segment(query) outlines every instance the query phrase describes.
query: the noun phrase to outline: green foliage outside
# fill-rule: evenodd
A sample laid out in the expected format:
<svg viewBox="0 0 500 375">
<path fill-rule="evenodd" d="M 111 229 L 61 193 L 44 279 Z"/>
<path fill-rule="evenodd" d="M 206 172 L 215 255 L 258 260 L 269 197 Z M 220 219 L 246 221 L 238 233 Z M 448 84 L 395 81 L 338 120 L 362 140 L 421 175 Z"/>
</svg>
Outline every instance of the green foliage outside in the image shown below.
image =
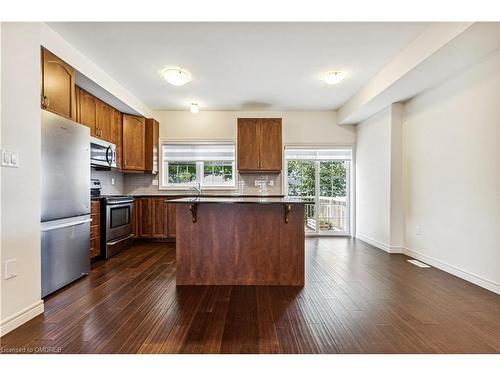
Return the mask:
<svg viewBox="0 0 500 375">
<path fill-rule="evenodd" d="M 315 161 L 290 160 L 288 163 L 288 194 L 291 196 L 315 196 Z M 331 197 L 346 197 L 346 163 L 343 161 L 321 161 L 319 165 L 320 191 L 320 196 Z"/>
<path fill-rule="evenodd" d="M 169 183 L 188 183 L 196 180 L 196 163 L 184 162 L 173 162 L 168 164 L 168 177 Z"/>
<path fill-rule="evenodd" d="M 216 176 L 222 176 L 224 182 L 228 182 L 232 181 L 232 163 L 222 162 L 204 162 L 204 177 L 207 177 L 211 175 Z"/>
<path fill-rule="evenodd" d="M 168 167 L 168 180 L 170 184 L 181 183 L 188 183 L 196 181 L 196 162 L 182 162 L 169 162 Z M 224 182 L 228 182 L 232 181 L 233 175 L 233 167 L 231 162 L 204 162 L 203 169 L 203 174 L 205 178 L 210 176 L 221 177 Z"/>
</svg>

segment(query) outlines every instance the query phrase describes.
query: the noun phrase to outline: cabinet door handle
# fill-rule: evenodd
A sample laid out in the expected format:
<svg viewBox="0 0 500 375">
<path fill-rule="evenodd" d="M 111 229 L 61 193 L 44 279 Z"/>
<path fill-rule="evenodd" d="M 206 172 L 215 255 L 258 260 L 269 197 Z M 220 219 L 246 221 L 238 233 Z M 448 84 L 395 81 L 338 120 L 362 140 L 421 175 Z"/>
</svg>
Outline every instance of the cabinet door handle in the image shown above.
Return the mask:
<svg viewBox="0 0 500 375">
<path fill-rule="evenodd" d="M 41 99 L 41 106 L 44 108 L 48 108 L 49 104 L 49 100 L 47 96 L 42 96 Z"/>
</svg>

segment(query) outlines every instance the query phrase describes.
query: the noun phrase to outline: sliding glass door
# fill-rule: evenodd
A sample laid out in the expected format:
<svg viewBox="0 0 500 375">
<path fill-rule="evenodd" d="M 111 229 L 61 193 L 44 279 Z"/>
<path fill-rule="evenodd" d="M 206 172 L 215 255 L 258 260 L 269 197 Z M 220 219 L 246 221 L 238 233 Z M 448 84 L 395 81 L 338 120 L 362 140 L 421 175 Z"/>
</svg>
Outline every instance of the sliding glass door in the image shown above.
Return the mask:
<svg viewBox="0 0 500 375">
<path fill-rule="evenodd" d="M 350 235 L 350 181 L 351 159 L 351 149 L 341 148 L 286 148 L 285 152 L 286 164 L 286 179 L 287 195 L 291 197 L 300 197 L 309 201 L 305 206 L 305 213 L 304 222 L 306 234 L 323 235 Z"/>
<path fill-rule="evenodd" d="M 315 202 L 316 190 L 316 166 L 314 161 L 306 160 L 287 160 L 287 192 L 286 194 L 291 197 L 299 197 L 308 200 L 310 203 L 305 204 L 305 229 L 306 233 L 316 233 L 316 206 Z"/>
</svg>

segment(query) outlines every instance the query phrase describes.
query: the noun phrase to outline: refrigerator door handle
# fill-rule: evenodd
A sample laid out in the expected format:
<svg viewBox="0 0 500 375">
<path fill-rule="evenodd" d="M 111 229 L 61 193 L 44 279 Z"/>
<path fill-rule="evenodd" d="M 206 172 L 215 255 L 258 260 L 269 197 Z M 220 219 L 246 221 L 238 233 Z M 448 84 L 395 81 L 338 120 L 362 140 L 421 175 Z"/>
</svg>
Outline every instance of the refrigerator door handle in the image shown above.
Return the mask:
<svg viewBox="0 0 500 375">
<path fill-rule="evenodd" d="M 81 225 L 86 223 L 91 222 L 91 218 L 88 217 L 83 219 L 70 221 L 65 221 L 63 222 L 59 221 L 55 223 L 51 224 L 50 222 L 46 223 L 42 223 L 41 228 L 40 230 L 43 232 L 72 226 Z"/>
</svg>

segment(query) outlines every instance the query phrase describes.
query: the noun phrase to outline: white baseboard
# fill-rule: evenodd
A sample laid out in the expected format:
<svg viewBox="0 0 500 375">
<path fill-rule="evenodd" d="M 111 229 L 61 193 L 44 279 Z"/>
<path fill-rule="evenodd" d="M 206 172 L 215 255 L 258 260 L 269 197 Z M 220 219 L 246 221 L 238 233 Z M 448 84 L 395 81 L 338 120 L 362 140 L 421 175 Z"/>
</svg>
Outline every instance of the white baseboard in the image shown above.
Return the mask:
<svg viewBox="0 0 500 375">
<path fill-rule="evenodd" d="M 44 312 L 44 304 L 43 300 L 41 300 L 30 306 L 7 318 L 0 322 L 0 337 L 4 335 Z"/>
<path fill-rule="evenodd" d="M 371 245 L 376 247 L 389 253 L 403 253 L 404 249 L 402 247 L 398 246 L 391 246 L 378 241 L 373 239 L 357 233 L 354 237 L 370 244 Z"/>
<path fill-rule="evenodd" d="M 446 263 L 425 255 L 413 250 L 411 250 L 405 247 L 403 250 L 404 254 L 428 264 L 434 267 L 449 273 L 495 293 L 500 295 L 500 284 L 490 280 L 484 278 L 464 270 Z"/>
</svg>

